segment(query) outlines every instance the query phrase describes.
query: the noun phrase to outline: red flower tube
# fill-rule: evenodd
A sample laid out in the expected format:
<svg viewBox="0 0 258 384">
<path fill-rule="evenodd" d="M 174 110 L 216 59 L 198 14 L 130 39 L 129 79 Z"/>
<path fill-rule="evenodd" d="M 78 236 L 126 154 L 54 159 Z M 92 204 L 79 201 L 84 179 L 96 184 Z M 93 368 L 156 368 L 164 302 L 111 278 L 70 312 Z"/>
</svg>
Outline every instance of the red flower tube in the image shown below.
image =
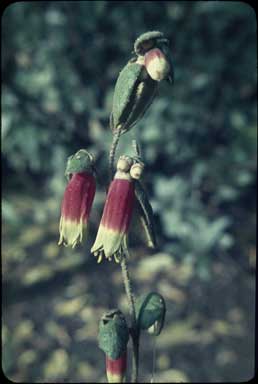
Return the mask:
<svg viewBox="0 0 258 384">
<path fill-rule="evenodd" d="M 117 359 L 113 360 L 106 355 L 106 373 L 108 381 L 108 383 L 122 383 L 125 377 L 127 364 L 127 352 L 125 351 L 123 355 Z"/>
<path fill-rule="evenodd" d="M 98 262 L 101 262 L 103 255 L 110 260 L 113 255 L 116 262 L 120 261 L 122 242 L 128 231 L 132 215 L 135 198 L 134 185 L 132 178 L 133 176 L 129 173 L 132 161 L 129 157 L 121 156 L 117 165 L 117 171 L 114 179 L 111 183 L 108 192 L 101 220 L 96 239 L 91 251 L 94 255 L 98 257 Z"/>
<path fill-rule="evenodd" d="M 104 253 L 106 258 L 110 259 L 113 254 L 117 262 L 118 260 L 116 255 L 120 250 L 123 238 L 127 233 L 132 214 L 134 201 L 134 185 L 130 179 L 117 179 L 112 180 L 108 193 L 96 240 L 91 251 L 98 256 L 100 251 L 101 258 L 97 261 L 100 262 Z"/>
<path fill-rule="evenodd" d="M 66 187 L 63 198 L 61 208 L 61 215 L 59 228 L 60 236 L 58 244 L 63 244 L 67 246 L 75 247 L 77 243 L 82 242 L 83 234 L 86 230 L 89 216 L 94 198 L 96 187 L 95 179 L 90 168 L 88 154 L 85 150 L 80 150 L 73 157 L 69 158 L 66 173 L 71 177 Z"/>
</svg>

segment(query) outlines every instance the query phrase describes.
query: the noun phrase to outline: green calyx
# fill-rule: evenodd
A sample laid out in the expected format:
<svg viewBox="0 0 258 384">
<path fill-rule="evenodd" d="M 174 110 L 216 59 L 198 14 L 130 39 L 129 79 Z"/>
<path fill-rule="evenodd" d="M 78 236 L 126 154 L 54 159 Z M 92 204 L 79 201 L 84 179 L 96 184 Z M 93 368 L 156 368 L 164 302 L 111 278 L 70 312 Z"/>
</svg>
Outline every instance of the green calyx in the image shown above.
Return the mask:
<svg viewBox="0 0 258 384">
<path fill-rule="evenodd" d="M 168 44 L 168 39 L 165 38 L 163 33 L 159 31 L 149 31 L 139 36 L 136 40 L 134 44 L 134 50 L 137 55 L 143 55 L 148 51 L 153 48 L 158 44 L 163 43 Z"/>
<path fill-rule="evenodd" d="M 105 313 L 102 317 L 99 325 L 98 344 L 100 349 L 103 350 L 108 357 L 114 360 L 118 359 L 126 350 L 129 337 L 129 330 L 124 316 L 122 312 L 116 308 Z"/>
<path fill-rule="evenodd" d="M 163 327 L 165 318 L 166 308 L 165 301 L 163 297 L 158 293 L 154 292 L 150 292 L 147 296 L 142 297 L 137 300 L 136 305 L 136 313 L 137 317 L 138 327 L 143 330 L 147 330 L 155 336 L 159 335 Z"/>
<path fill-rule="evenodd" d="M 71 174 L 83 172 L 87 171 L 92 172 L 94 169 L 94 161 L 93 157 L 88 151 L 84 149 L 80 149 L 80 150 L 75 153 L 75 154 L 68 157 L 67 164 L 65 172 L 65 176 L 69 179 L 69 178 Z"/>
</svg>

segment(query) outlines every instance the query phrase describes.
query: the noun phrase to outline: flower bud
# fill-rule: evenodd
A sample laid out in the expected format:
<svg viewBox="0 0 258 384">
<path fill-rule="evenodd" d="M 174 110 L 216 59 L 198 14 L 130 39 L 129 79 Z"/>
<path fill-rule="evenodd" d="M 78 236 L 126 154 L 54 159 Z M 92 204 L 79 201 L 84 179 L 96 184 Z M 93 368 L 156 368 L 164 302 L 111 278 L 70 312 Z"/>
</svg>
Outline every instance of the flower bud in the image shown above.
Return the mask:
<svg viewBox="0 0 258 384">
<path fill-rule="evenodd" d="M 132 164 L 132 159 L 130 157 L 126 156 L 120 156 L 120 157 L 117 163 L 117 170 L 123 172 L 128 172 Z"/>
<path fill-rule="evenodd" d="M 156 48 L 154 48 L 146 53 L 144 57 L 145 66 L 148 73 L 153 80 L 160 81 L 164 79 L 168 76 L 170 70 L 170 66 L 168 61 L 163 53 L 160 49 Z"/>
<path fill-rule="evenodd" d="M 132 178 L 137 180 L 141 177 L 144 167 L 144 165 L 140 163 L 137 163 L 133 164 L 130 170 L 130 174 Z"/>
</svg>

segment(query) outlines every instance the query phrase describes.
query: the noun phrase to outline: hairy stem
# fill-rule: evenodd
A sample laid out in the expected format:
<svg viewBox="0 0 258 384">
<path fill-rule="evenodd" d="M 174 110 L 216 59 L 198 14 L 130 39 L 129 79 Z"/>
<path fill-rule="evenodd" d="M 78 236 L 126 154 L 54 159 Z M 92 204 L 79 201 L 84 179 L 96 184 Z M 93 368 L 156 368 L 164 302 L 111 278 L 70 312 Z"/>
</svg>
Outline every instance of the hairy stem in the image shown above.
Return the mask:
<svg viewBox="0 0 258 384">
<path fill-rule="evenodd" d="M 112 180 L 114 169 L 114 164 L 115 154 L 119 140 L 121 133 L 121 127 L 120 125 L 113 135 L 113 138 L 109 154 L 109 168 L 110 180 Z"/>
<path fill-rule="evenodd" d="M 131 383 L 137 383 L 138 379 L 139 354 L 139 334 L 137 324 L 135 306 L 135 300 L 132 291 L 131 279 L 130 279 L 127 261 L 128 253 L 127 247 L 125 244 L 124 250 L 124 254 L 121 263 L 122 274 L 124 282 L 126 294 L 127 296 L 131 318 L 131 335 L 133 347 L 132 366 L 132 374 Z M 126 244 L 126 238 L 124 243 Z"/>
</svg>

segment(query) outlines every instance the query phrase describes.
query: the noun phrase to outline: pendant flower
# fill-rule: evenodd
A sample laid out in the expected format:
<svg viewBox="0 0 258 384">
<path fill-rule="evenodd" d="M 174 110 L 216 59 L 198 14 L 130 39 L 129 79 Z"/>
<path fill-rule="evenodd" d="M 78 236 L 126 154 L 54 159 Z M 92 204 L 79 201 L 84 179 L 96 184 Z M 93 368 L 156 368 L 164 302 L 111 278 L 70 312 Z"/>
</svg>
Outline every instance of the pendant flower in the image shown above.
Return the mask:
<svg viewBox="0 0 258 384">
<path fill-rule="evenodd" d="M 113 180 L 110 185 L 105 204 L 102 217 L 95 242 L 91 250 L 94 256 L 98 257 L 98 263 L 102 261 L 103 256 L 110 260 L 111 260 L 114 255 L 115 262 L 119 262 L 121 258 L 122 244 L 125 236 L 127 235 L 132 215 L 135 198 L 134 184 L 133 179 L 135 174 L 138 179 L 139 177 L 139 165 L 143 170 L 143 165 L 137 164 L 132 165 L 134 160 L 129 157 L 121 156 L 118 161 L 117 166 L 117 171 Z M 129 172 L 133 169 L 132 173 Z"/>
<path fill-rule="evenodd" d="M 65 190 L 61 207 L 61 215 L 59 227 L 60 236 L 58 245 L 64 244 L 66 246 L 71 246 L 73 249 L 78 243 L 82 242 L 83 236 L 86 230 L 88 221 L 94 197 L 96 188 L 95 178 L 93 174 L 93 157 L 84 149 L 78 151 L 75 155 L 69 157 L 68 160 L 65 175 L 70 179 Z"/>
</svg>

